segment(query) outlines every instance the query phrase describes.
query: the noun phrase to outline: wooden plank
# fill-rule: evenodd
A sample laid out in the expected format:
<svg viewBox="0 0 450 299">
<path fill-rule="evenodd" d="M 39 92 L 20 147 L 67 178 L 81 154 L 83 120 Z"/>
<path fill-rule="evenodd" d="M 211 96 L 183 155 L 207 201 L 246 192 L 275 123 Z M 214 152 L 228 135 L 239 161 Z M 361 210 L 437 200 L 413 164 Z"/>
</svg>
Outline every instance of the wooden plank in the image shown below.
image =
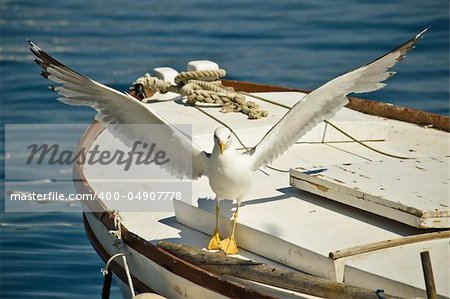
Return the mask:
<svg viewBox="0 0 450 299">
<path fill-rule="evenodd" d="M 408 236 L 405 237 L 378 242 L 373 243 L 339 250 L 332 252 L 330 252 L 329 257 L 335 260 L 338 259 L 353 256 L 359 254 L 366 253 L 374 251 L 402 245 L 420 242 L 439 239 L 446 238 L 450 238 L 450 231 L 441 231 L 432 233 Z"/>
<path fill-rule="evenodd" d="M 205 251 L 184 245 L 161 241 L 158 246 L 178 257 L 182 259 L 214 273 L 218 275 L 230 275 L 286 289 L 311 295 L 328 298 L 379 298 L 375 291 L 356 287 L 312 276 L 304 273 L 285 270 L 269 266 L 265 264 L 231 257 Z M 384 298 L 400 298 L 397 297 L 384 294 Z"/>
<path fill-rule="evenodd" d="M 184 278 L 196 284 L 231 298 L 251 298 L 272 299 L 274 298 L 270 296 L 245 287 L 236 283 L 228 281 L 222 277 L 214 274 L 172 254 L 159 247 L 156 247 L 147 241 L 142 239 L 135 234 L 126 230 L 123 226 L 122 228 L 123 237 L 125 244 L 147 258 L 160 265 L 171 272 Z"/>
<path fill-rule="evenodd" d="M 381 161 L 368 161 L 360 163 L 348 163 L 320 168 L 315 168 L 305 171 L 291 170 L 291 185 L 300 189 L 346 204 L 419 228 L 450 228 L 450 209 L 448 205 L 448 190 L 449 182 L 448 173 L 449 157 L 444 157 L 403 160 L 390 159 Z"/>
</svg>

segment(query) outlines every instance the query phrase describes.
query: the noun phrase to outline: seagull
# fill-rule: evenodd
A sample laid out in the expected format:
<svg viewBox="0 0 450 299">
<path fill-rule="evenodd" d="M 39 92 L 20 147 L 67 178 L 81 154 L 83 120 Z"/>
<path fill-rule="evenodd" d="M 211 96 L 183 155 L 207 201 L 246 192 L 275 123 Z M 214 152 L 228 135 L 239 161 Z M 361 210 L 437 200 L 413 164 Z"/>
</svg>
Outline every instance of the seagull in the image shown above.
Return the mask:
<svg viewBox="0 0 450 299">
<path fill-rule="evenodd" d="M 95 119 L 120 140 L 128 146 L 134 140 L 141 140 L 150 143 L 155 142 L 166 151 L 171 162 L 160 166 L 178 178 L 196 179 L 202 176 L 208 176 L 210 186 L 216 197 L 215 228 L 207 248 L 211 250 L 223 250 L 225 254 L 238 254 L 238 249 L 235 234 L 240 202 L 246 197 L 252 185 L 254 172 L 271 163 L 281 155 L 301 137 L 319 123 L 332 117 L 340 109 L 348 103 L 347 94 L 352 93 L 368 93 L 382 88 L 387 84 L 381 83 L 395 74 L 391 69 L 397 62 L 401 61 L 423 36 L 427 28 L 402 45 L 384 55 L 361 67 L 330 80 L 302 98 L 269 130 L 256 146 L 244 152 L 237 151 L 233 144 L 232 132 L 223 126 L 214 131 L 214 146 L 211 153 L 207 153 L 194 143 L 182 132 L 157 113 L 130 95 L 104 85 L 76 72 L 53 58 L 32 42 L 28 41 L 32 52 L 36 57 L 35 62 L 42 67 L 42 76 L 59 84 L 50 88 L 63 97 L 57 99 L 66 104 L 78 106 L 90 106 L 97 111 Z M 229 238 L 221 239 L 218 222 L 221 199 L 236 200 L 237 206 L 233 214 L 233 226 Z M 164 125 L 160 133 L 153 135 L 143 126 L 131 126 L 138 124 L 147 124 Z M 182 158 L 181 151 L 190 153 L 192 160 Z"/>
</svg>

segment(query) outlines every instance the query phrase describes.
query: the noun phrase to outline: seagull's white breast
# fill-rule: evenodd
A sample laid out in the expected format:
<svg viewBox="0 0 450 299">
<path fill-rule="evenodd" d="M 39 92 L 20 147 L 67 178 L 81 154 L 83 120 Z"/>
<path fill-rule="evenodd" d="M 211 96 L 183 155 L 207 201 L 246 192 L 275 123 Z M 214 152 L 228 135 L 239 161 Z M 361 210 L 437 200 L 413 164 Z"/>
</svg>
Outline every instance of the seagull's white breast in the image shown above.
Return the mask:
<svg viewBox="0 0 450 299">
<path fill-rule="evenodd" d="M 250 161 L 247 156 L 240 154 L 233 149 L 231 150 L 227 150 L 222 154 L 213 154 L 210 159 L 210 162 L 208 166 L 208 175 L 211 188 L 219 199 L 231 199 L 240 201 L 251 189 L 253 172 L 250 166 Z"/>
</svg>

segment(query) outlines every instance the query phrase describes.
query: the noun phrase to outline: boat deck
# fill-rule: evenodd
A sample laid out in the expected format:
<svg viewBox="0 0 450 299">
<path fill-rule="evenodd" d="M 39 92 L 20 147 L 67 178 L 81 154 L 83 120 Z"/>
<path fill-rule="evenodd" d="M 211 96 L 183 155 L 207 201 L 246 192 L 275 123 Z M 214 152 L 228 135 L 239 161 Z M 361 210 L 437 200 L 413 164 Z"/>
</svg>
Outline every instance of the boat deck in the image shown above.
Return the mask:
<svg viewBox="0 0 450 299">
<path fill-rule="evenodd" d="M 244 257 L 269 263 L 287 266 L 322 277 L 372 289 L 382 288 L 387 293 L 404 297 L 425 296 L 425 287 L 420 261 L 420 250 L 430 250 L 438 294 L 450 297 L 448 267 L 444 265 L 449 263 L 449 236 L 446 230 L 435 240 L 415 239 L 414 236 L 428 234 L 431 238 L 435 236 L 435 230 L 421 229 L 404 224 L 399 219 L 393 220 L 350 206 L 351 202 L 342 203 L 292 187 L 289 171 L 293 167 L 304 171 L 326 169 L 345 164 L 386 163 L 390 168 L 401 160 L 377 153 L 351 140 L 324 122 L 308 133 L 275 162 L 272 166 L 283 171 L 268 169 L 256 173 L 253 188 L 247 199 L 241 205 L 236 239 L 242 248 L 240 254 Z M 123 223 L 129 230 L 154 243 L 163 240 L 199 247 L 205 247 L 214 228 L 214 195 L 205 177 L 192 183 L 192 200 L 174 201 L 174 207 L 165 205 L 164 212 L 138 212 L 129 210 L 125 201 L 110 201 L 106 203 L 108 209 L 121 211 Z M 401 122 L 363 114 L 343 107 L 330 122 L 354 137 L 379 150 L 395 155 L 426 159 L 437 157 L 442 160 L 444 169 L 448 169 L 448 133 Z M 193 107 L 183 105 L 178 97 L 176 101 L 152 102 L 151 107 L 171 123 L 192 123 L 193 141 L 207 151 L 213 148 L 212 130 L 220 125 L 217 121 Z M 218 112 L 217 107 L 200 107 L 206 112 L 226 123 L 235 131 L 246 147 L 254 146 L 287 109 L 251 98 L 269 112 L 269 117 L 259 120 L 247 120 L 245 115 L 235 113 L 225 114 Z M 130 174 L 119 169 L 85 165 L 84 173 L 94 190 L 127 192 L 133 187 L 133 192 L 152 189 L 145 170 L 141 169 Z M 221 203 L 220 227 L 224 236 L 230 233 L 233 202 L 224 199 Z M 305 94 L 297 92 L 257 93 L 285 105 L 292 105 Z M 347 252 L 354 247 L 364 247 L 375 243 L 401 239 L 408 236 L 409 242 L 396 246 L 389 245 L 373 250 L 352 251 L 352 254 L 332 257 L 332 253 Z M 447 187 L 439 191 L 439 195 L 443 196 L 442 209 L 448 211 L 448 175 L 442 179 Z M 105 139 L 110 141 L 112 137 L 108 132 L 103 132 L 96 142 L 101 145 Z M 117 184 L 117 178 L 128 180 L 129 184 Z M 434 177 L 430 177 L 430 184 L 437 183 Z"/>
</svg>

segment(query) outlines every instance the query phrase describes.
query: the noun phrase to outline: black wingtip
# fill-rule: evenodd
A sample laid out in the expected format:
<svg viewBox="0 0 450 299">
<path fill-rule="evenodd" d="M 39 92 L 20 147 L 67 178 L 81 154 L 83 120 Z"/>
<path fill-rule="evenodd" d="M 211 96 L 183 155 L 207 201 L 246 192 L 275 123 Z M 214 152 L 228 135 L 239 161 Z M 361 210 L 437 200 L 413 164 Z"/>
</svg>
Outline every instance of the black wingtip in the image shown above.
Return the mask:
<svg viewBox="0 0 450 299">
<path fill-rule="evenodd" d="M 38 58 L 34 59 L 34 61 L 45 70 L 49 67 L 52 66 L 65 67 L 63 64 L 49 55 L 37 45 L 30 40 L 28 40 L 28 42 L 30 46 L 30 51 Z"/>
<path fill-rule="evenodd" d="M 31 47 L 40 49 L 34 42 L 29 39 L 27 39 L 27 42 L 30 46 Z"/>
<path fill-rule="evenodd" d="M 424 34 L 428 31 L 430 27 L 427 27 L 421 31 L 402 45 L 375 59 L 366 65 L 370 65 L 376 61 L 381 59 L 386 56 L 395 52 L 399 52 L 399 57 L 395 60 L 398 62 L 402 61 L 406 56 L 407 53 L 414 48 L 415 48 L 417 43 L 423 38 Z"/>
<path fill-rule="evenodd" d="M 48 79 L 52 72 L 49 68 L 53 68 L 57 67 L 74 73 L 81 77 L 90 79 L 69 68 L 48 54 L 37 45 L 33 42 L 27 38 L 27 41 L 30 46 L 30 50 L 36 57 L 34 60 L 36 64 L 38 64 L 42 69 L 41 75 Z"/>
<path fill-rule="evenodd" d="M 47 79 L 48 79 L 48 78 L 50 75 L 50 73 L 46 71 L 42 71 L 41 74 L 41 76 Z"/>
<path fill-rule="evenodd" d="M 38 53 L 42 51 L 36 44 L 31 41 L 32 40 L 27 39 L 27 41 L 30 47 L 30 49 L 33 53 L 33 54 L 37 55 Z"/>
</svg>

